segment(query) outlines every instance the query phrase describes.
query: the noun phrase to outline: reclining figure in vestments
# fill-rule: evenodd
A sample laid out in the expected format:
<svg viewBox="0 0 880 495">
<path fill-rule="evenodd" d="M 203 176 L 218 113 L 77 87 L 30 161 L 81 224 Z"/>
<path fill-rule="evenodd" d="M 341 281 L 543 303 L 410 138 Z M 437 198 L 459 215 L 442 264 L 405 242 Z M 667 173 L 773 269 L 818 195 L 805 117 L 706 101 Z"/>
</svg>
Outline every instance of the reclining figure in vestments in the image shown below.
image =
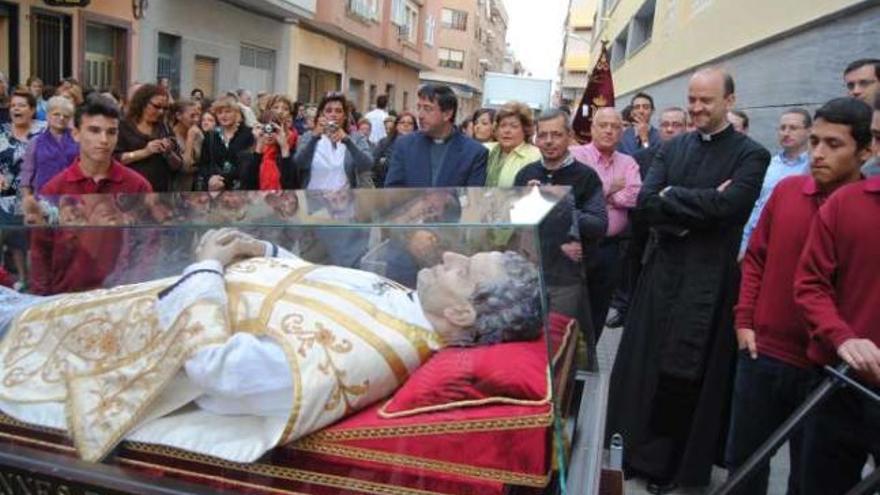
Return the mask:
<svg viewBox="0 0 880 495">
<path fill-rule="evenodd" d="M 44 297 L 0 291 L 0 410 L 22 422 L 69 431 L 81 458 L 99 461 L 123 439 L 168 446 L 239 462 L 252 462 L 274 446 L 289 442 L 322 428 L 392 393 L 419 366 L 442 346 L 473 346 L 539 338 L 542 326 L 538 270 L 521 255 L 511 252 L 482 252 L 469 257 L 445 252 L 442 264 L 419 271 L 415 291 L 371 272 L 309 263 L 276 246 L 231 229 L 207 231 L 196 250 L 196 262 L 186 268 L 181 276 L 106 289 Z"/>
</svg>

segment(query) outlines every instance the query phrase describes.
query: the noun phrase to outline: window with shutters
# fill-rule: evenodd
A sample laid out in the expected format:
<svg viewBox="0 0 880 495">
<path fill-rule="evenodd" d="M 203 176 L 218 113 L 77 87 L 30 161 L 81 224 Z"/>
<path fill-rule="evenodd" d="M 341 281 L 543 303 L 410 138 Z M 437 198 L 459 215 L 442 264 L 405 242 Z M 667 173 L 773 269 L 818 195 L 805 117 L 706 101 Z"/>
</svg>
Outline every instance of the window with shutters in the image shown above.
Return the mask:
<svg viewBox="0 0 880 495">
<path fill-rule="evenodd" d="M 368 21 L 380 21 L 380 0 L 348 0 L 348 12 L 358 18 Z"/>
<path fill-rule="evenodd" d="M 405 22 L 401 38 L 415 45 L 418 41 L 419 15 L 419 6 L 409 0 L 405 4 Z"/>
<path fill-rule="evenodd" d="M 391 7 L 391 22 L 399 27 L 404 27 L 406 24 L 406 0 L 392 0 Z"/>
<path fill-rule="evenodd" d="M 176 95 L 179 94 L 180 78 L 181 37 L 159 32 L 158 37 L 157 64 L 157 80 L 167 77 L 171 84 L 172 94 Z"/>
<path fill-rule="evenodd" d="M 70 16 L 43 11 L 32 8 L 30 18 L 31 22 L 30 29 L 31 60 L 30 74 L 39 76 L 48 84 L 55 84 L 64 78 L 72 76 L 72 68 L 71 61 L 72 57 L 71 22 Z"/>
<path fill-rule="evenodd" d="M 84 66 L 83 71 L 83 82 L 85 86 L 102 90 L 113 89 L 124 94 L 125 89 L 126 59 L 126 30 L 107 25 L 94 22 L 86 22 Z"/>
<path fill-rule="evenodd" d="M 467 12 L 459 10 L 447 8 L 442 8 L 442 28 L 451 29 L 463 31 L 467 31 L 467 22 L 468 16 Z"/>
<path fill-rule="evenodd" d="M 208 57 L 196 56 L 195 61 L 194 87 L 202 90 L 206 97 L 211 98 L 215 98 L 215 91 L 217 75 L 217 59 Z"/>
<path fill-rule="evenodd" d="M 465 51 L 448 48 L 438 48 L 438 57 L 439 61 L 438 66 L 443 67 L 457 69 L 463 69 L 464 65 Z"/>
<path fill-rule="evenodd" d="M 425 21 L 425 26 L 424 41 L 425 45 L 430 46 L 434 46 L 435 40 L 436 20 L 433 15 L 429 15 Z"/>
</svg>

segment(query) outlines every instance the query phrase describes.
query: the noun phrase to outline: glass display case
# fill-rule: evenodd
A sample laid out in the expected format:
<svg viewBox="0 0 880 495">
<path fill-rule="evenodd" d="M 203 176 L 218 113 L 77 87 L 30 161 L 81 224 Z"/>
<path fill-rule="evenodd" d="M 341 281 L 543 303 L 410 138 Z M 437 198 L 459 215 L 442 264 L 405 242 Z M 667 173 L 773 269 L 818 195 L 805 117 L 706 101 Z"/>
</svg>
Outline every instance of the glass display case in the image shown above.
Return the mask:
<svg viewBox="0 0 880 495">
<path fill-rule="evenodd" d="M 0 289 L 0 376 L 0 486 L 47 487 L 45 493 L 449 493 L 546 493 L 564 490 L 568 439 L 564 422 L 572 393 L 579 329 L 582 267 L 559 248 L 578 237 L 568 188 L 543 187 L 515 189 L 429 189 L 196 193 L 71 196 L 3 202 L 3 241 L 25 250 L 28 270 L 26 290 Z"/>
</svg>

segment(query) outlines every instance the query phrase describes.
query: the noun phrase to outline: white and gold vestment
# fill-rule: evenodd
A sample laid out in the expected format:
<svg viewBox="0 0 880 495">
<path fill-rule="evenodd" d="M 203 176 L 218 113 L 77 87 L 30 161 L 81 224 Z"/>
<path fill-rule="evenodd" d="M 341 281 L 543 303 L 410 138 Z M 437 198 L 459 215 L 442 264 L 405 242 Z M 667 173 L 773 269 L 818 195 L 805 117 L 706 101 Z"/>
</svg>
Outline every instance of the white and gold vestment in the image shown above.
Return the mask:
<svg viewBox="0 0 880 495">
<path fill-rule="evenodd" d="M 12 319 L 0 349 L 0 409 L 24 422 L 69 430 L 82 458 L 99 460 L 123 438 L 171 446 L 239 462 L 252 462 L 272 447 L 302 437 L 392 393 L 439 345 L 414 292 L 377 275 L 359 270 L 310 264 L 286 252 L 279 258 L 256 258 L 231 265 L 224 273 L 219 263 L 208 261 L 189 266 L 182 277 L 35 301 Z"/>
</svg>

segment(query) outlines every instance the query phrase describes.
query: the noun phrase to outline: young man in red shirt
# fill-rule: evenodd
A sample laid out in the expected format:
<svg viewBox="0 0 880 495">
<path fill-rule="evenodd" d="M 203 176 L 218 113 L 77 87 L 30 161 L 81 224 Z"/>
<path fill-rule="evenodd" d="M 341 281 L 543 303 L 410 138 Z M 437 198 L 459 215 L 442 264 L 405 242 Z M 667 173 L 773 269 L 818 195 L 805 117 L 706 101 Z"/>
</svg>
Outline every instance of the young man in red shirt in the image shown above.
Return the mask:
<svg viewBox="0 0 880 495">
<path fill-rule="evenodd" d="M 88 195 L 111 193 L 152 193 L 151 185 L 139 174 L 113 159 L 119 128 L 119 110 L 113 102 L 100 96 L 90 98 L 76 111 L 73 136 L 80 143 L 80 155 L 70 166 L 46 183 L 39 192 L 43 196 Z M 31 237 L 31 292 L 43 295 L 92 289 L 101 286 L 106 276 L 113 271 L 120 253 L 123 235 L 119 230 L 58 230 L 36 230 Z M 85 211 L 86 221 L 106 225 L 114 224 L 113 218 L 118 211 L 113 196 L 91 196 L 73 206 Z M 39 223 L 39 206 L 33 198 L 28 198 L 24 205 L 26 217 Z"/>
<path fill-rule="evenodd" d="M 811 361 L 819 365 L 833 365 L 843 361 L 853 369 L 857 378 L 876 393 L 880 394 L 880 263 L 880 177 L 876 176 L 842 188 L 821 207 L 815 218 L 797 268 L 794 287 L 795 299 L 806 320 L 810 336 L 807 354 Z M 846 493 L 860 481 L 863 468 L 869 454 L 877 461 L 880 457 L 880 404 L 847 386 L 839 389 L 818 408 L 805 425 L 803 435 L 802 494 L 830 495 Z M 880 154 L 880 101 L 875 101 L 872 128 L 875 154 Z"/>
<path fill-rule="evenodd" d="M 815 381 L 815 372 L 807 356 L 808 334 L 794 299 L 793 285 L 799 254 L 819 208 L 833 192 L 844 185 L 861 180 L 860 168 L 871 153 L 869 132 L 871 108 L 863 102 L 850 98 L 839 98 L 830 101 L 816 112 L 814 125 L 810 133 L 811 175 L 789 177 L 780 182 L 770 198 L 753 233 L 742 263 L 742 277 L 738 303 L 735 309 L 735 325 L 740 351 L 734 388 L 731 422 L 726 453 L 727 466 L 733 473 L 805 399 Z M 791 467 L 788 494 L 799 494 L 802 437 L 797 431 L 790 440 Z M 769 470 L 768 463 L 739 486 L 737 493 L 759 495 L 767 493 Z"/>
</svg>

